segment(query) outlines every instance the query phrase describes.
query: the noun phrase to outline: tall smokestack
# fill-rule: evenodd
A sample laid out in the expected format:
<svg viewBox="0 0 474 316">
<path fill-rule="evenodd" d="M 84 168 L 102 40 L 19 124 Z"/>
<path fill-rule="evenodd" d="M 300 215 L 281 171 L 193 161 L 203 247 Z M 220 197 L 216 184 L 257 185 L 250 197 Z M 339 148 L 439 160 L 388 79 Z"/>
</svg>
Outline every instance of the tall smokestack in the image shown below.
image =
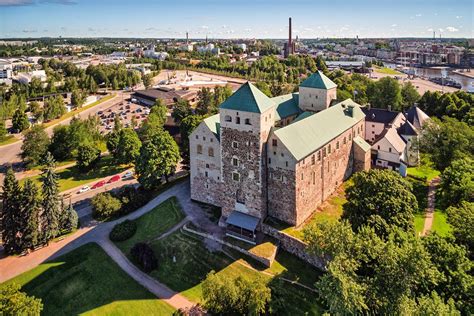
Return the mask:
<svg viewBox="0 0 474 316">
<path fill-rule="evenodd" d="M 292 19 L 293 18 L 289 17 L 289 32 L 288 47 L 288 51 L 289 55 L 293 54 L 292 36 Z"/>
<path fill-rule="evenodd" d="M 186 31 L 186 45 L 190 44 L 189 43 L 188 31 L 187 33 Z"/>
</svg>

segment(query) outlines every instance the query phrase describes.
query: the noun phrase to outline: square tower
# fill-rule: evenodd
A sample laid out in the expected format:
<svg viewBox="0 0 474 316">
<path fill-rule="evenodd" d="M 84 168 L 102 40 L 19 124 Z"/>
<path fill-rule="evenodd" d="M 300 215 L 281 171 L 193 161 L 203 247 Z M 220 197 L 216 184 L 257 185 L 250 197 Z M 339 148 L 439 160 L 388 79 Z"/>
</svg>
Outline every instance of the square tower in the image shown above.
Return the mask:
<svg viewBox="0 0 474 316">
<path fill-rule="evenodd" d="M 330 105 L 332 100 L 337 99 L 337 85 L 326 76 L 320 71 L 317 71 L 317 72 L 308 77 L 299 87 L 299 106 L 301 110 L 306 111 L 318 112 L 322 110 L 327 109 Z"/>
<path fill-rule="evenodd" d="M 266 166 L 266 143 L 275 120 L 275 106 L 272 100 L 248 82 L 242 86 L 220 106 L 220 125 L 222 184 L 222 215 L 227 218 L 234 210 L 262 219 L 267 215 L 266 199 L 267 191 Z"/>
</svg>

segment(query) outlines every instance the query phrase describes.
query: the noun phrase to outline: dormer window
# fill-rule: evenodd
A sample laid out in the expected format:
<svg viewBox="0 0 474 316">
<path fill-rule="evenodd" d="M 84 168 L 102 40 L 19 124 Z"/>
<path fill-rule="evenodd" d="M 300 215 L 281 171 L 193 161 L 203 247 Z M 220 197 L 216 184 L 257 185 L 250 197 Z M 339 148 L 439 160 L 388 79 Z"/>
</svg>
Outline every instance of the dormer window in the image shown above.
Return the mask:
<svg viewBox="0 0 474 316">
<path fill-rule="evenodd" d="M 228 115 L 226 115 L 225 118 L 225 122 L 232 122 L 232 117 Z"/>
</svg>

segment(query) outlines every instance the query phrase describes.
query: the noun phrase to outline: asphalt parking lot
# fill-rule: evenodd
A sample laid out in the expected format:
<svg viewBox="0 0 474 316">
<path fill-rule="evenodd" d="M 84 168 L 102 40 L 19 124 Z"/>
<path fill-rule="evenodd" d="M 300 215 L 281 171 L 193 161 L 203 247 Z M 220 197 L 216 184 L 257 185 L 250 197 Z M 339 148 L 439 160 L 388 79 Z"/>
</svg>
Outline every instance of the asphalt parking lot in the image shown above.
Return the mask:
<svg viewBox="0 0 474 316">
<path fill-rule="evenodd" d="M 101 110 L 97 112 L 101 122 L 100 127 L 100 131 L 102 134 L 106 134 L 114 128 L 114 120 L 115 116 L 119 116 L 120 120 L 124 127 L 132 127 L 132 119 L 134 118 L 136 125 L 135 127 L 140 126 L 144 120 L 146 120 L 150 110 L 148 107 L 125 100 L 124 101 L 115 105 L 111 107 L 106 110 Z"/>
</svg>

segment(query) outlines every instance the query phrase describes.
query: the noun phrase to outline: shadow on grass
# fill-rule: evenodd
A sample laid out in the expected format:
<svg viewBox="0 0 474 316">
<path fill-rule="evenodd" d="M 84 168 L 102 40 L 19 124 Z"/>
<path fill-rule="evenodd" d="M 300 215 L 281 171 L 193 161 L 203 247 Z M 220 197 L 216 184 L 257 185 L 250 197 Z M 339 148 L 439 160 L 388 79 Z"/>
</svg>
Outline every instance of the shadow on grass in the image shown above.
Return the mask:
<svg viewBox="0 0 474 316">
<path fill-rule="evenodd" d="M 107 313 L 126 315 L 133 314 L 149 314 L 153 311 L 158 314 L 169 315 L 173 312 L 173 308 L 162 301 L 156 300 L 155 296 L 142 287 L 118 267 L 97 244 L 90 243 L 56 259 L 43 264 L 7 282 L 14 282 L 22 285 L 22 290 L 29 294 L 42 299 L 44 306 L 43 315 L 75 315 L 87 312 L 97 315 Z"/>
</svg>

